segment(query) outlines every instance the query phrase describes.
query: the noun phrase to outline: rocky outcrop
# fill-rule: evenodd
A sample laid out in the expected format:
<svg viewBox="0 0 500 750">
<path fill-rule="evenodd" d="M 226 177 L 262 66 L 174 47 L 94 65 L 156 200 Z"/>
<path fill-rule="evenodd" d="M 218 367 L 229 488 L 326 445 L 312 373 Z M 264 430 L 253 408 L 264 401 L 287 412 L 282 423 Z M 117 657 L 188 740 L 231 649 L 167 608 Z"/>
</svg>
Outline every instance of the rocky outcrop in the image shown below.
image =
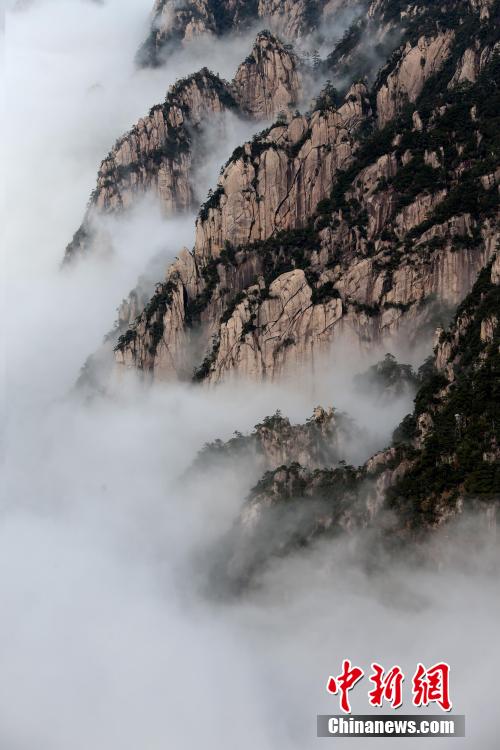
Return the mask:
<svg viewBox="0 0 500 750">
<path fill-rule="evenodd" d="M 297 269 L 280 276 L 269 286 L 269 297 L 261 302 L 256 288 L 256 295 L 252 295 L 253 289 L 249 289 L 247 297 L 236 309 L 229 321 L 221 325 L 218 350 L 209 375 L 214 383 L 233 374 L 253 379 L 274 378 L 285 371 L 286 367 L 302 368 L 314 366 L 314 355 L 326 351 L 326 345 L 331 339 L 331 330 L 343 317 L 341 298 L 332 299 L 322 304 L 312 304 L 312 290 L 307 281 L 303 270 Z"/>
<path fill-rule="evenodd" d="M 481 273 L 471 293 L 460 306 L 450 329 L 438 333 L 431 376 L 417 397 L 413 421 L 407 421 L 407 434 L 410 446 L 403 450 L 403 456 L 412 455 L 412 466 L 388 493 L 389 507 L 397 508 L 411 527 L 416 527 L 423 521 L 430 526 L 439 525 L 469 506 L 484 507 L 497 502 L 500 477 L 500 433 L 498 425 L 499 398 L 498 389 L 500 369 L 500 310 L 499 261 L 497 255 Z"/>
<path fill-rule="evenodd" d="M 474 82 L 479 72 L 491 58 L 495 48 L 495 36 L 487 30 L 499 22 L 498 5 L 492 0 L 449 0 L 445 6 L 438 3 L 420 2 L 410 4 L 398 3 L 391 0 L 372 0 L 367 11 L 358 17 L 327 58 L 326 65 L 331 78 L 335 80 L 363 78 L 372 82 L 378 74 L 378 112 L 379 124 L 382 128 L 409 103 L 414 102 L 437 72 L 444 72 L 448 77 L 449 85 L 453 86 L 468 81 Z M 383 67 L 378 73 L 374 60 Z M 454 75 L 448 73 L 453 68 Z"/>
<path fill-rule="evenodd" d="M 238 593 L 251 583 L 256 574 L 274 558 L 305 547 L 319 537 L 350 531 L 363 525 L 362 521 L 366 506 L 357 496 L 357 473 L 350 469 L 341 469 L 334 471 L 309 472 L 297 463 L 266 474 L 252 492 L 238 520 L 228 534 L 219 542 L 212 573 L 220 589 L 226 592 Z"/>
<path fill-rule="evenodd" d="M 258 139 L 238 150 L 225 168 L 216 191 L 203 208 L 197 221 L 196 242 L 193 257 L 185 253 L 168 272 L 167 282 L 178 297 L 188 302 L 186 308 L 176 304 L 175 321 L 169 318 L 169 323 L 177 331 L 189 328 L 194 315 L 201 319 L 208 336 L 217 333 L 215 325 L 234 295 L 249 286 L 249 281 L 263 272 L 263 259 L 256 253 L 241 251 L 236 256 L 232 250 L 229 257 L 227 249 L 259 240 L 266 240 L 277 230 L 287 230 L 304 225 L 319 201 L 328 195 L 335 172 L 349 165 L 353 151 L 354 135 L 367 114 L 366 92 L 363 86 L 356 86 L 349 94 L 347 101 L 340 109 L 314 113 L 311 118 L 295 117 L 289 125 L 273 127 Z M 152 348 L 150 332 L 151 317 L 147 313 L 142 316 L 134 330 L 119 342 L 117 357 L 118 363 L 137 366 L 156 375 L 169 370 L 174 376 L 184 371 L 185 356 L 191 362 L 192 354 L 182 356 L 182 362 L 174 362 L 168 325 L 162 324 L 167 337 L 162 335 Z M 162 326 L 156 307 L 154 322 Z M 183 281 L 189 277 L 193 279 L 188 289 Z M 188 330 L 187 338 L 200 340 L 198 336 L 190 336 Z"/>
<path fill-rule="evenodd" d="M 219 3 L 212 0 L 190 0 L 180 3 L 175 0 L 155 0 L 152 15 L 150 33 L 138 52 L 137 61 L 141 66 L 159 66 L 166 58 L 168 53 L 183 43 L 204 35 L 219 35 L 232 28 L 237 28 L 243 23 L 255 18 L 257 14 L 258 0 L 247 2 L 243 0 L 223 0 Z"/>
<path fill-rule="evenodd" d="M 391 288 L 387 289 L 389 277 L 385 270 L 378 270 L 384 256 L 361 260 L 349 266 L 346 272 L 324 271 L 319 290 L 328 285 L 325 301 L 317 300 L 316 287 L 309 285 L 304 270 L 297 269 L 281 275 L 269 286 L 269 298 L 260 301 L 257 291 L 249 288 L 247 298 L 238 305 L 229 321 L 221 324 L 216 353 L 208 377 L 214 383 L 236 374 L 256 379 L 267 377 L 273 379 L 287 372 L 296 371 L 306 367 L 314 370 L 315 361 L 328 352 L 334 339 L 347 336 L 354 343 L 387 344 L 398 330 L 407 328 L 414 337 L 427 319 L 426 307 L 434 297 L 452 310 L 470 288 L 479 271 L 487 261 L 499 237 L 496 231 L 484 248 L 474 251 L 455 251 L 451 244 L 430 258 L 419 257 L 418 252 L 407 256 L 390 277 Z"/>
<path fill-rule="evenodd" d="M 500 42 L 496 39 L 494 35 L 485 35 L 482 33 L 487 23 L 483 23 L 477 31 L 475 38 L 469 39 L 469 44 L 458 60 L 456 67 L 455 73 L 450 82 L 450 87 L 468 83 L 475 83 L 481 72 L 492 59 L 500 50 Z M 489 19 L 489 11 L 482 5 L 481 16 L 482 20 Z M 500 19 L 500 10 L 497 5 L 495 19 L 491 18 L 491 23 L 497 24 Z"/>
<path fill-rule="evenodd" d="M 499 21 L 496 0 L 449 0 L 445 5 L 423 1 L 410 4 L 386 0 L 364 1 L 357 4 L 351 25 L 326 58 L 324 68 L 335 82 L 362 80 L 372 83 L 379 73 L 380 79 L 388 88 L 381 91 L 380 123 L 385 123 L 420 91 L 437 70 L 442 70 L 449 63 L 457 65 L 457 81 L 463 68 L 463 81 L 480 64 L 484 64 L 488 53 L 487 49 L 491 41 L 487 29 Z M 465 53 L 467 46 L 470 50 L 459 65 L 458 55 Z M 455 36 L 452 45 L 447 38 L 450 35 Z M 471 59 L 477 55 L 482 61 Z"/>
<path fill-rule="evenodd" d="M 244 112 L 254 118 L 263 120 L 271 119 L 281 112 L 285 113 L 299 101 L 301 90 L 301 81 L 296 58 L 291 52 L 278 43 L 276 37 L 263 31 L 259 35 L 250 55 L 238 69 L 232 84 L 232 88 L 235 98 Z"/>
<path fill-rule="evenodd" d="M 193 470 L 203 470 L 225 462 L 232 467 L 239 458 L 245 459 L 252 453 L 257 460 L 258 469 L 262 472 L 274 470 L 283 465 L 298 463 L 309 469 L 317 469 L 336 464 L 343 458 L 344 452 L 350 442 L 359 438 L 359 430 L 348 416 L 331 408 L 327 409 L 318 406 L 308 420 L 303 424 L 291 424 L 290 420 L 278 411 L 255 426 L 254 431 L 247 436 L 237 432 L 227 443 L 217 440 L 204 446 L 198 455 L 192 467 Z"/>
<path fill-rule="evenodd" d="M 431 38 L 421 37 L 417 44 L 413 46 L 408 42 L 396 67 L 389 73 L 385 82 L 379 89 L 377 95 L 377 109 L 379 126 L 383 127 L 395 117 L 408 102 L 414 103 L 422 92 L 425 82 L 442 68 L 450 53 L 454 36 L 453 31 L 448 31 Z"/>
<path fill-rule="evenodd" d="M 240 66 L 232 83 L 223 80 L 206 68 L 172 86 L 163 104 L 156 106 L 125 135 L 117 141 L 112 151 L 102 162 L 84 221 L 66 252 L 67 261 L 86 251 L 91 243 L 93 232 L 93 220 L 96 214 L 115 212 L 130 208 L 142 194 L 152 191 L 158 198 L 166 215 L 191 209 L 196 204 L 192 180 L 195 160 L 203 157 L 203 153 L 199 153 L 201 133 L 205 124 L 211 121 L 223 127 L 220 116 L 229 109 L 243 117 L 258 120 L 267 120 L 295 105 L 301 94 L 301 76 L 295 55 L 268 32 L 262 32 L 257 38 L 251 53 Z"/>
<path fill-rule="evenodd" d="M 304 225 L 308 217 L 312 215 L 319 201 L 328 196 L 335 174 L 340 170 L 347 168 L 353 156 L 356 132 L 369 113 L 366 88 L 360 84 L 351 89 L 344 104 L 337 110 L 332 108 L 315 112 L 308 118 L 301 116 L 293 118 L 289 125 L 274 127 L 263 137 L 238 149 L 226 167 L 218 184 L 213 204 L 204 207 L 196 228 L 196 256 L 202 259 L 217 257 L 226 242 L 238 246 L 266 239 L 274 233 Z"/>
<path fill-rule="evenodd" d="M 454 75 L 449 86 L 454 86 L 459 85 L 465 82 L 475 82 L 480 72 L 490 57 L 490 53 L 489 49 L 482 49 L 479 47 L 471 47 L 466 50 L 461 57 Z"/>
<path fill-rule="evenodd" d="M 387 491 L 401 479 L 411 466 L 411 462 L 400 457 L 396 448 L 391 448 L 373 457 L 361 468 L 343 465 L 312 470 L 298 463 L 283 465 L 272 471 L 267 471 L 251 491 L 233 528 L 219 542 L 213 574 L 225 590 L 237 591 L 251 583 L 255 575 L 274 558 L 300 550 L 321 538 L 334 539 L 342 535 L 358 534 L 361 530 L 371 528 L 373 537 L 379 541 L 385 527 L 390 528 L 394 520 L 384 518 Z"/>
<path fill-rule="evenodd" d="M 495 4 L 495 0 L 469 0 L 471 7 L 476 11 L 480 13 L 481 20 L 485 20 L 490 18 L 490 12 L 492 8 Z"/>
<path fill-rule="evenodd" d="M 317 29 L 321 29 L 323 24 L 345 9 L 358 6 L 357 0 L 190 0 L 180 3 L 175 0 L 156 0 L 153 10 L 150 33 L 138 53 L 138 63 L 143 66 L 157 66 L 162 64 L 174 49 L 201 36 L 221 36 L 229 32 L 243 32 L 258 23 L 267 26 L 288 40 L 300 38 Z"/>
<path fill-rule="evenodd" d="M 346 466 L 341 458 L 348 430 L 335 412 L 318 410 L 306 425 L 293 425 L 279 414 L 258 425 L 253 434 L 207 445 L 197 462 L 232 459 L 252 451 L 265 474 L 253 490 L 231 535 L 221 547 L 222 568 L 231 581 L 245 580 L 273 554 L 283 554 L 323 535 L 374 527 L 384 539 L 405 541 L 445 522 L 471 504 L 492 508 L 499 497 L 499 265 L 497 256 L 500 239 L 498 126 L 500 63 L 493 51 L 498 43 L 498 26 L 492 16 L 499 6 L 456 0 L 446 6 L 422 2 L 404 7 L 389 0 L 375 0 L 367 16 L 344 36 L 336 60 L 350 59 L 376 21 L 391 29 L 402 24 L 397 48 L 372 87 L 360 82 L 348 89 L 344 101 L 330 83 L 306 114 L 281 114 L 276 123 L 234 151 L 198 216 L 194 250 L 183 249 L 141 311 L 138 297 L 123 304 L 119 320 L 134 322 L 121 332 L 115 350 L 118 373 L 129 367 L 157 380 L 179 378 L 215 384 L 231 377 L 270 379 L 316 365 L 339 337 L 348 337 L 352 346 L 372 347 L 400 334 L 410 343 L 425 329 L 427 342 L 440 321 L 459 306 L 450 328 L 437 328 L 434 357 L 419 370 L 415 410 L 396 428 L 392 445 L 360 467 Z M 235 106 L 255 117 L 264 115 L 271 100 L 281 109 L 290 103 L 286 92 L 294 88 L 294 74 L 267 34 L 228 91 Z M 390 359 L 371 374 L 395 370 Z M 402 381 L 411 383 L 416 374 L 407 371 Z"/>
<path fill-rule="evenodd" d="M 377 401 L 389 402 L 406 394 L 413 394 L 420 383 L 418 375 L 410 365 L 398 363 L 395 357 L 388 352 L 384 359 L 373 365 L 365 372 L 354 376 L 354 392 L 366 395 Z"/>
</svg>

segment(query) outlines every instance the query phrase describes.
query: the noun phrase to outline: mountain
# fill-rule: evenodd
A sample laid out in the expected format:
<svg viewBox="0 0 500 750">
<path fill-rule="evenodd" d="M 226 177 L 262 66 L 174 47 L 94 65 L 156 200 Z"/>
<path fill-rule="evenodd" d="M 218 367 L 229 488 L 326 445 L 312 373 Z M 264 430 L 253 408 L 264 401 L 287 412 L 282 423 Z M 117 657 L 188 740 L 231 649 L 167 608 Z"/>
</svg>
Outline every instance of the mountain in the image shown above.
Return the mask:
<svg viewBox="0 0 500 750">
<path fill-rule="evenodd" d="M 340 109 L 314 113 L 309 120 L 301 116 L 292 119 L 290 125 L 279 124 L 260 135 L 235 153 L 223 171 L 217 188 L 200 212 L 196 228 L 196 242 L 194 252 L 183 251 L 168 272 L 167 279 L 137 322 L 118 343 L 117 361 L 150 372 L 155 377 L 190 376 L 196 356 L 192 346 L 201 347 L 201 359 L 208 357 L 216 364 L 211 342 L 214 335 L 220 340 L 227 334 L 240 336 L 246 323 L 250 327 L 255 308 L 262 303 L 270 307 L 282 288 L 280 249 L 279 240 L 269 239 L 279 229 L 287 230 L 305 222 L 331 183 L 334 173 L 349 162 L 355 133 L 364 119 L 368 104 L 363 85 L 353 89 L 349 99 Z M 295 296 L 300 284 L 283 286 L 283 294 Z M 195 376 L 200 380 L 214 368 L 205 363 Z M 288 234 L 285 239 L 292 259 L 294 237 Z M 264 284 L 258 281 L 266 264 L 268 271 Z M 296 304 L 308 307 L 307 299 L 296 297 Z M 305 230 L 297 240 L 305 245 L 308 235 Z M 269 240 L 269 246 L 256 246 L 263 240 Z M 223 356 L 225 350 L 218 346 L 217 353 Z M 256 334 L 256 326 L 248 333 Z"/>
<path fill-rule="evenodd" d="M 296 463 L 300 463 L 309 468 L 320 468 L 340 462 L 345 447 L 352 441 L 360 438 L 360 433 L 353 421 L 346 414 L 330 408 L 317 407 L 305 424 L 291 424 L 290 420 L 278 411 L 273 415 L 265 418 L 262 423 L 257 424 L 251 434 L 245 435 L 238 432 L 226 443 L 219 440 L 206 444 L 197 457 L 193 465 L 194 470 L 217 465 L 233 465 L 236 460 L 245 460 L 250 453 L 257 457 L 260 471 L 273 470 L 282 465 Z"/>
<path fill-rule="evenodd" d="M 282 555 L 320 539 L 370 530 L 373 544 L 393 549 L 412 541 L 419 541 L 451 519 L 473 510 L 482 516 L 489 527 L 497 523 L 500 476 L 500 254 L 481 273 L 471 292 L 460 306 L 450 327 L 438 333 L 434 354 L 421 370 L 422 383 L 416 395 L 414 410 L 395 431 L 392 446 L 373 457 L 361 467 L 355 467 L 336 462 L 325 468 L 315 461 L 319 443 L 299 460 L 289 460 L 268 470 L 252 490 L 238 521 L 222 542 L 215 573 L 232 587 L 240 588 L 273 556 Z M 272 420 L 274 443 L 279 444 L 289 431 L 289 426 Z M 331 445 L 331 434 L 318 436 L 322 449 Z M 231 452 L 231 444 L 217 445 L 218 453 Z M 294 427 L 298 435 L 310 428 L 308 424 Z"/>
<path fill-rule="evenodd" d="M 498 128 L 499 96 L 499 3 L 454 2 L 445 7 L 420 2 L 408 13 L 403 2 L 373 2 L 365 19 L 356 22 L 324 65 L 345 73 L 369 26 L 379 28 L 387 41 L 399 27 L 398 45 L 371 85 L 368 80 L 344 84 L 342 93 L 329 82 L 308 113 L 291 113 L 236 150 L 222 172 L 217 187 L 198 213 L 194 251 L 183 250 L 144 310 L 116 343 L 116 364 L 137 369 L 155 379 L 177 378 L 216 382 L 233 375 L 275 379 L 284 372 L 311 363 L 341 336 L 364 348 L 385 342 L 398 333 L 416 342 L 450 317 L 494 254 L 498 240 L 498 186 L 500 179 Z"/>
<path fill-rule="evenodd" d="M 156 194 L 164 211 L 167 215 L 192 209 L 195 205 L 193 185 L 193 171 L 198 160 L 205 156 L 200 152 L 203 127 L 210 121 L 216 122 L 223 112 L 230 111 L 245 119 L 267 120 L 297 103 L 302 92 L 302 80 L 297 57 L 273 35 L 265 31 L 258 34 L 251 53 L 239 67 L 233 81 L 228 83 L 206 68 L 179 81 L 170 88 L 164 103 L 156 105 L 127 133 L 119 139 L 100 167 L 95 188 L 92 193 L 84 220 L 66 250 L 66 262 L 88 252 L 96 233 L 92 222 L 96 215 L 119 212 L 131 207 L 139 197 L 149 191 Z"/>
<path fill-rule="evenodd" d="M 242 32 L 251 28 L 257 24 L 268 26 L 288 40 L 297 39 L 321 28 L 341 12 L 363 5 L 353 0 L 190 0 L 180 3 L 175 0 L 156 0 L 153 8 L 149 34 L 138 52 L 137 59 L 140 66 L 157 66 L 162 64 L 173 49 L 202 36 L 216 37 L 233 32 Z"/>
<path fill-rule="evenodd" d="M 404 336 L 407 343 L 429 342 L 438 330 L 433 358 L 416 373 L 388 358 L 356 381 L 357 387 L 393 393 L 418 387 L 415 408 L 395 432 L 392 445 L 357 468 L 342 462 L 343 447 L 358 429 L 346 418 L 320 408 L 306 425 L 293 425 L 280 414 L 268 418 L 250 435 L 208 445 L 195 466 L 254 455 L 262 475 L 221 552 L 221 565 L 231 580 L 246 580 L 262 562 L 321 536 L 372 528 L 384 544 L 416 539 L 471 506 L 483 510 L 489 523 L 495 516 L 499 482 L 498 388 L 500 121 L 500 1 L 454 0 L 446 5 L 374 0 L 313 70 L 316 80 L 330 76 L 306 112 L 295 110 L 306 81 L 298 55 L 269 32 L 259 34 L 252 56 L 244 61 L 231 85 L 204 71 L 178 84 L 144 124 L 121 140 L 101 171 L 110 181 L 98 184 L 92 210 L 121 210 L 150 186 L 160 194 L 167 210 L 181 210 L 194 202 L 189 190 L 193 134 L 205 118 L 228 107 L 256 120 L 278 115 L 274 123 L 237 148 L 222 169 L 216 186 L 198 212 L 194 249 L 183 248 L 146 303 L 136 290 L 121 308 L 118 328 L 111 334 L 116 372 L 132 368 L 149 380 L 179 380 L 215 384 L 233 377 L 267 381 L 321 366 L 322 357 L 338 339 L 368 351 Z M 160 172 L 175 169 L 175 196 L 160 191 Z M 161 138 L 161 164 L 151 157 Z M 152 122 L 170 123 L 163 130 Z M 155 132 L 151 146 L 145 134 Z"/>
</svg>

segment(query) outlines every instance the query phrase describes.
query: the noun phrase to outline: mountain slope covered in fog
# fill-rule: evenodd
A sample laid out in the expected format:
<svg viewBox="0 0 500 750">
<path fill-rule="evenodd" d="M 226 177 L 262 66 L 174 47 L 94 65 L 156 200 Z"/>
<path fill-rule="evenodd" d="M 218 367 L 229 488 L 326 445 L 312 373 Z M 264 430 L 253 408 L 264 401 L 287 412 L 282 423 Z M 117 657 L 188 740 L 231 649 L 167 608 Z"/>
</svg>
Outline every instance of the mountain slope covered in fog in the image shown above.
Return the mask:
<svg viewBox="0 0 500 750">
<path fill-rule="evenodd" d="M 179 45 L 194 42 L 200 37 L 216 37 L 241 32 L 257 25 L 268 26 L 288 40 L 305 38 L 315 32 L 328 34 L 329 22 L 338 23 L 339 17 L 343 20 L 360 13 L 364 4 L 355 0 L 190 0 L 180 3 L 175 0 L 155 0 L 152 15 L 150 32 L 138 52 L 137 61 L 141 66 L 160 66 Z"/>
<path fill-rule="evenodd" d="M 470 513 L 483 517 L 486 525 L 496 526 L 500 480 L 500 258 L 496 257 L 481 273 L 472 291 L 460 306 L 449 329 L 439 331 L 433 356 L 421 369 L 414 410 L 394 432 L 392 446 L 372 457 L 360 468 L 338 460 L 347 453 L 346 432 L 319 433 L 314 443 L 302 445 L 301 455 L 284 455 L 281 463 L 272 449 L 286 441 L 290 427 L 287 420 L 270 418 L 264 422 L 268 434 L 260 438 L 261 450 L 275 458 L 275 462 L 252 490 L 238 522 L 228 536 L 217 573 L 228 577 L 232 584 L 242 585 L 257 569 L 276 555 L 283 555 L 323 537 L 336 539 L 342 532 L 354 536 L 362 529 L 370 528 L 375 534 L 372 540 L 393 550 L 402 542 L 421 541 L 427 534 L 460 515 Z M 241 447 L 242 436 L 224 444 L 212 444 L 212 460 L 224 456 L 226 460 L 235 460 Z M 401 367 L 387 357 L 384 366 L 401 376 Z M 318 444 L 322 454 L 330 456 L 327 467 L 317 464 Z M 295 427 L 296 434 L 317 428 L 314 420 L 301 427 Z M 258 438 L 263 427 L 257 425 Z M 324 412 L 318 410 L 320 421 Z"/>
<path fill-rule="evenodd" d="M 141 312 L 137 289 L 121 309 L 118 326 L 107 341 L 115 340 L 115 370 L 136 369 L 151 381 L 175 380 L 218 383 L 230 378 L 271 379 L 297 376 L 323 366 L 330 347 L 340 341 L 369 352 L 399 339 L 429 346 L 437 326 L 446 326 L 457 307 L 475 296 L 477 274 L 488 274 L 499 243 L 500 154 L 498 137 L 500 36 L 500 3 L 456 0 L 445 8 L 422 2 L 408 8 L 392 0 L 372 2 L 363 16 L 354 15 L 350 27 L 326 56 L 307 69 L 306 61 L 268 32 L 259 33 L 251 55 L 241 64 L 231 85 L 205 70 L 173 86 L 164 105 L 152 109 L 150 115 L 120 141 L 102 166 L 91 210 L 111 213 L 132 206 L 147 189 L 155 190 L 168 211 L 185 209 L 195 202 L 192 188 L 197 136 L 208 119 L 232 109 L 244 117 L 264 120 L 279 113 L 278 120 L 234 151 L 198 214 L 194 250 L 183 249 Z M 455 473 L 448 468 L 450 486 L 419 475 L 429 461 L 432 476 L 442 472 L 429 452 L 443 430 L 423 394 L 445 379 L 442 348 L 418 396 L 416 412 L 397 431 L 394 447 L 359 469 L 329 469 L 333 475 L 310 475 L 312 459 L 303 467 L 289 455 L 278 484 L 288 496 L 330 493 L 338 481 L 342 490 L 333 492 L 337 523 L 339 498 L 349 497 L 347 526 L 351 523 L 352 499 L 362 487 L 364 511 L 355 511 L 366 523 L 390 503 L 405 515 L 411 504 L 420 503 L 438 523 L 462 505 L 464 497 L 479 488 L 483 474 L 486 495 L 494 494 L 497 436 L 489 433 L 482 451 Z M 302 115 L 296 108 L 306 87 L 316 85 L 319 92 Z M 156 7 L 171 25 L 169 33 L 181 34 L 165 4 Z M 443 460 L 448 467 L 461 462 L 458 448 Z M 455 389 L 449 363 L 445 401 Z M 270 474 L 264 492 L 280 495 Z M 73 256 L 81 239 L 79 233 L 67 252 Z M 290 9 L 285 2 L 279 12 L 290 21 Z M 418 502 L 412 487 L 427 488 Z M 426 526 L 428 517 L 415 511 L 413 516 Z M 246 8 L 254 21 L 265 14 Z M 365 66 L 379 64 L 377 76 Z M 80 251 L 93 252 L 90 240 Z"/>
<path fill-rule="evenodd" d="M 450 663 L 453 710 L 468 717 L 464 747 L 496 750 L 500 556 L 498 544 L 499 423 L 498 90 L 499 3 L 493 0 L 405 1 L 159 0 L 151 17 L 151 0 L 11 0 L 6 14 L 2 87 L 8 116 L 3 119 L 2 278 L 0 488 L 0 745 L 3 750 L 195 750 L 315 750 L 315 715 L 338 713 L 339 701 L 324 688 L 346 658 L 365 669 L 365 679 L 352 692 L 353 712 L 379 713 L 368 701 L 368 671 L 375 658 L 387 668 L 397 663 L 409 677 L 418 664 Z M 410 678 L 404 684 L 404 711 L 413 711 Z M 62 268 L 62 252 L 81 223 Z M 436 746 L 432 738 L 419 738 L 422 749 Z"/>
</svg>

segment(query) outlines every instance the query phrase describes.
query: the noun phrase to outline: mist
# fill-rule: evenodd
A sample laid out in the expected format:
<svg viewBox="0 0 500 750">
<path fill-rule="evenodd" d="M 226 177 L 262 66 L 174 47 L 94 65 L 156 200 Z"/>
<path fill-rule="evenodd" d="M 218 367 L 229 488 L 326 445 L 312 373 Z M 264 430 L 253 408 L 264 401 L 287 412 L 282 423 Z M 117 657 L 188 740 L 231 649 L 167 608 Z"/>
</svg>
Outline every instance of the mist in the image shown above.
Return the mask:
<svg viewBox="0 0 500 750">
<path fill-rule="evenodd" d="M 239 516 L 249 487 L 259 479 L 250 473 L 225 472 L 215 483 L 182 481 L 203 443 L 246 430 L 279 408 L 294 421 L 304 420 L 319 402 L 349 411 L 368 436 L 367 444 L 353 448 L 352 461 L 386 445 L 397 422 L 411 407 L 411 393 L 389 408 L 355 396 L 351 377 L 386 352 L 331 354 L 314 379 L 266 386 L 235 382 L 209 389 L 179 384 L 147 386 L 130 376 L 113 394 L 88 400 L 73 388 L 83 362 L 110 328 L 117 305 L 158 254 L 163 265 L 192 240 L 194 217 L 163 218 L 156 203 L 148 198 L 128 217 L 103 221 L 110 247 L 70 273 L 59 272 L 64 247 L 78 225 L 99 164 L 116 137 L 164 95 L 169 83 L 199 66 L 185 50 L 162 70 L 136 72 L 132 60 L 146 29 L 151 0 L 93 2 L 41 0 L 6 16 L 4 82 L 6 110 L 3 132 L 6 201 L 3 207 L 2 400 L 0 535 L 0 746 L 9 750 L 107 750 L 225 748 L 272 750 L 314 748 L 317 713 L 338 713 L 338 701 L 325 693 L 325 682 L 347 656 L 366 670 L 373 659 L 389 667 L 399 662 L 409 674 L 418 662 L 449 661 L 454 712 L 467 714 L 469 747 L 496 748 L 497 633 L 499 617 L 498 558 L 495 543 L 473 519 L 436 537 L 428 567 L 417 567 L 413 560 L 367 560 L 370 536 L 319 544 L 299 554 L 271 561 L 247 594 L 221 602 L 206 589 L 198 555 L 210 552 Z M 232 69 L 241 59 L 241 40 L 211 41 L 214 62 Z M 366 685 L 352 694 L 355 711 L 367 712 Z M 218 152 L 200 177 L 203 190 L 213 179 Z M 234 122 L 234 139 L 242 135 Z"/>
</svg>

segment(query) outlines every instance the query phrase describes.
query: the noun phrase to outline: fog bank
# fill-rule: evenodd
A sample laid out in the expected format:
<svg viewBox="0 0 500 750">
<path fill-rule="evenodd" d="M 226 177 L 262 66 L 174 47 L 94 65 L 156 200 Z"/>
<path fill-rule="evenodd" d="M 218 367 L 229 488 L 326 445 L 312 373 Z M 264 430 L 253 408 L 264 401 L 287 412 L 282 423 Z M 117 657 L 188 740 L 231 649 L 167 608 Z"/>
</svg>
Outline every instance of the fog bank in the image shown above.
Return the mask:
<svg viewBox="0 0 500 750">
<path fill-rule="evenodd" d="M 325 692 L 326 681 L 346 657 L 368 669 L 372 660 L 412 672 L 417 662 L 448 661 L 452 666 L 452 696 L 456 713 L 467 713 L 469 737 L 461 743 L 471 748 L 496 748 L 497 634 L 499 617 L 498 562 L 495 543 L 473 519 L 467 530 L 447 531 L 435 543 L 451 551 L 449 562 L 421 569 L 409 563 L 367 565 L 369 537 L 319 545 L 287 559 L 271 561 L 251 592 L 223 604 L 209 597 L 197 562 L 200 550 L 210 550 L 237 518 L 253 477 L 228 473 L 216 484 L 188 493 L 180 479 L 205 441 L 246 430 L 278 408 L 295 421 L 306 418 L 318 402 L 350 411 L 370 438 L 358 453 L 386 444 L 393 427 L 410 406 L 410 398 L 385 408 L 356 397 L 350 387 L 353 373 L 369 364 L 353 352 L 325 361 L 325 371 L 306 386 L 233 384 L 210 390 L 175 384 L 146 388 L 132 378 L 110 396 L 87 400 L 72 389 L 82 365 L 109 328 L 117 306 L 152 257 L 161 252 L 165 261 L 192 240 L 192 216 L 165 221 L 154 203 L 144 202 L 131 217 L 106 223 L 113 252 L 81 265 L 71 275 L 58 270 L 64 246 L 78 225 L 100 161 L 119 134 L 163 95 L 169 82 L 198 66 L 186 55 L 162 71 L 133 72 L 133 55 L 144 34 L 151 0 L 91 2 L 43 0 L 7 18 L 5 85 L 7 112 L 3 159 L 7 202 L 3 218 L 2 401 L 0 539 L 0 746 L 9 750 L 109 750 L 222 748 L 246 750 L 302 750 L 316 747 L 316 713 L 338 713 L 338 702 Z M 241 58 L 241 41 L 213 42 L 213 61 L 229 66 Z M 352 697 L 355 711 L 367 711 L 366 683 Z M 214 179 L 211 164 L 202 180 Z"/>
</svg>

